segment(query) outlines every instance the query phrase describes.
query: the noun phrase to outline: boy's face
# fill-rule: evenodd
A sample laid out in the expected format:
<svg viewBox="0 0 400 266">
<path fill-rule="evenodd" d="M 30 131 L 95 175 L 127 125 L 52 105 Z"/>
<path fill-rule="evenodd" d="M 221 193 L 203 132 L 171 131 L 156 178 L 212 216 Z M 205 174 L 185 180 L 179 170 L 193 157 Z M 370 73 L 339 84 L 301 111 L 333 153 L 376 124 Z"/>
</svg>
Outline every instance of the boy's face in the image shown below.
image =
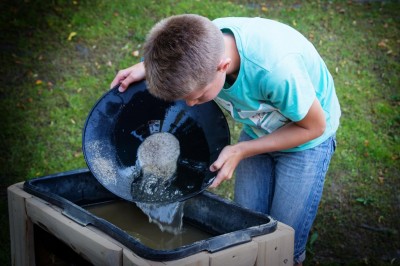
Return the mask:
<svg viewBox="0 0 400 266">
<path fill-rule="evenodd" d="M 205 87 L 199 90 L 196 90 L 183 97 L 183 100 L 185 100 L 187 105 L 190 106 L 198 105 L 212 100 L 216 97 L 223 87 L 225 81 L 226 73 L 225 71 L 217 71 L 217 73 L 214 79 Z"/>
</svg>

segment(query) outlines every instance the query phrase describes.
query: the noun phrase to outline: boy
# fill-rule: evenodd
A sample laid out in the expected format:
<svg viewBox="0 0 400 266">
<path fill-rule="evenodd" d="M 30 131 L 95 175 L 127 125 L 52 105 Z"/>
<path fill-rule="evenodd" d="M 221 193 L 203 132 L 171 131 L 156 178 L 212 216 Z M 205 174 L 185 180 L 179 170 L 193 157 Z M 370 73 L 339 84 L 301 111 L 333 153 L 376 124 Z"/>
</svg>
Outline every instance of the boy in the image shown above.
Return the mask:
<svg viewBox="0 0 400 266">
<path fill-rule="evenodd" d="M 281 23 L 261 18 L 220 18 L 212 22 L 206 18 L 196 15 L 181 15 L 168 18 L 156 24 L 150 32 L 144 46 L 144 61 L 119 72 L 110 87 L 120 84 L 119 91 L 124 91 L 130 83 L 146 78 L 149 90 L 154 96 L 167 100 L 183 99 L 190 106 L 214 100 L 221 106 L 229 111 L 233 118 L 243 124 L 243 130 L 238 143 L 224 148 L 217 159 L 210 167 L 211 171 L 219 171 L 211 187 L 217 187 L 222 181 L 230 179 L 236 169 L 235 188 L 235 201 L 248 208 L 268 214 L 295 229 L 295 246 L 294 263 L 301 265 L 305 258 L 305 249 L 307 238 L 316 214 L 330 160 L 335 148 L 335 133 L 339 125 L 340 107 L 335 91 L 333 80 L 325 64 L 311 43 L 295 30 Z"/>
</svg>

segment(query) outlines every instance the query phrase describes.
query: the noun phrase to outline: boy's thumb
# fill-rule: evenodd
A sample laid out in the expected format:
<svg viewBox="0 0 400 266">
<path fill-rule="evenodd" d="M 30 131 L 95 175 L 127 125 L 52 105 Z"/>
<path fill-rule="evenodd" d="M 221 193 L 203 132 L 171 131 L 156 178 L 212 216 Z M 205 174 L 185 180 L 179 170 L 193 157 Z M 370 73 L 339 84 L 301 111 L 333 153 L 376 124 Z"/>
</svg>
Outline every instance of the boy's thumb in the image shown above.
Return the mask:
<svg viewBox="0 0 400 266">
<path fill-rule="evenodd" d="M 217 162 L 214 162 L 210 167 L 210 171 L 213 172 L 217 171 L 218 169 L 219 171 L 220 166 L 218 166 Z"/>
</svg>

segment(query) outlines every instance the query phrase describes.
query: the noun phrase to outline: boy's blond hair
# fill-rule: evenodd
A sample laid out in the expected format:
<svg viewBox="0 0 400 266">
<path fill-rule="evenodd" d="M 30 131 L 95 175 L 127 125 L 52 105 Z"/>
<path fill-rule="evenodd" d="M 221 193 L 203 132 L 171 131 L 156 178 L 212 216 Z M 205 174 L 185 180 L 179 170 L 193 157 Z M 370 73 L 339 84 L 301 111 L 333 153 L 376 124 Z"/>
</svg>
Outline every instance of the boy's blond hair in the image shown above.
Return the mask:
<svg viewBox="0 0 400 266">
<path fill-rule="evenodd" d="M 146 77 L 148 88 L 151 94 L 159 98 L 170 101 L 180 99 L 195 90 L 203 88 L 213 80 L 217 72 L 217 67 L 221 59 L 224 52 L 224 45 L 222 32 L 208 19 L 199 15 L 188 14 L 173 16 L 165 19 L 156 24 L 149 33 L 144 48 L 144 63 L 146 71 Z"/>
</svg>

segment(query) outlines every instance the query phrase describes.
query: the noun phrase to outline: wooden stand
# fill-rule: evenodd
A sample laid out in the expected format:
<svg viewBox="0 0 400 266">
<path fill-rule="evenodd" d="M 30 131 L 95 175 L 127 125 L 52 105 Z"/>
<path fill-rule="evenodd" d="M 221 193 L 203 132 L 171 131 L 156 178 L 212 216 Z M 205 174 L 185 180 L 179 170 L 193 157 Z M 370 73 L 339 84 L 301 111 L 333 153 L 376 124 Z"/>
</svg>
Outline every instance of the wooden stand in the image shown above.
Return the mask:
<svg viewBox="0 0 400 266">
<path fill-rule="evenodd" d="M 8 187 L 8 197 L 10 225 L 12 265 L 23 266 L 36 264 L 34 225 L 38 226 L 57 238 L 89 262 L 95 265 L 143 265 L 148 266 L 171 265 L 223 266 L 227 265 L 234 266 L 264 265 L 268 266 L 287 265 L 293 265 L 294 237 L 294 229 L 279 222 L 276 232 L 257 237 L 250 242 L 228 248 L 219 252 L 211 253 L 204 251 L 178 260 L 161 262 L 148 260 L 138 256 L 125 246 L 96 228 L 92 226 L 82 226 L 71 220 L 61 213 L 61 209 L 28 193 L 23 190 L 23 183 L 18 183 Z"/>
</svg>

